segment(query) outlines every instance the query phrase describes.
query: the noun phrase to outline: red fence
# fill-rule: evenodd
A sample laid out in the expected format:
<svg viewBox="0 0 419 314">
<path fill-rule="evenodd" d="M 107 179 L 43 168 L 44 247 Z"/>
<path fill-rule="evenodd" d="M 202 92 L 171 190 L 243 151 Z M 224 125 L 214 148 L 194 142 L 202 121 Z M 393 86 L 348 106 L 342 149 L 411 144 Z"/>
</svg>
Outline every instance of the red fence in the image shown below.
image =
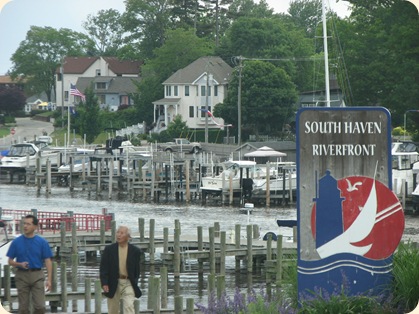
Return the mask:
<svg viewBox="0 0 419 314">
<path fill-rule="evenodd" d="M 39 211 L 35 209 L 29 210 L 18 210 L 4 209 L 0 208 L 0 216 L 2 220 L 7 221 L 9 225 L 14 226 L 16 231 L 20 231 L 20 224 L 23 217 L 30 214 L 39 218 L 38 230 L 41 234 L 46 231 L 54 231 L 52 232 L 60 231 L 61 225 L 63 223 L 65 227 L 66 231 L 71 231 L 71 227 L 74 222 L 76 225 L 77 231 L 91 231 L 100 230 L 101 226 L 101 221 L 104 221 L 105 231 L 111 230 L 111 222 L 114 218 L 112 214 L 108 214 L 105 208 L 102 209 L 102 214 L 83 214 L 70 212 L 51 212 Z"/>
</svg>

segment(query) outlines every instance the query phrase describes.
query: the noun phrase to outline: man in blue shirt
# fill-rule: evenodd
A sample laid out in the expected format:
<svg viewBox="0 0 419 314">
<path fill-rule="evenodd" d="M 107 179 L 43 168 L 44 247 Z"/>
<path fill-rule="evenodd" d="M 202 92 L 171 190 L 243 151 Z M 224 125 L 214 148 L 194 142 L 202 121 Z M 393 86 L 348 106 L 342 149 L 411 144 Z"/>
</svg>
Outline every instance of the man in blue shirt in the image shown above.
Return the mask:
<svg viewBox="0 0 419 314">
<path fill-rule="evenodd" d="M 34 310 L 34 314 L 45 314 L 45 291 L 51 290 L 52 262 L 53 255 L 48 243 L 45 239 L 35 233 L 38 226 L 38 218 L 32 215 L 28 215 L 24 217 L 23 234 L 12 241 L 11 245 L 6 255 L 9 257 L 9 265 L 16 268 L 15 281 L 18 292 L 19 314 L 29 314 L 30 293 Z M 44 263 L 47 270 L 47 279 L 44 286 L 45 276 L 42 270 Z"/>
</svg>

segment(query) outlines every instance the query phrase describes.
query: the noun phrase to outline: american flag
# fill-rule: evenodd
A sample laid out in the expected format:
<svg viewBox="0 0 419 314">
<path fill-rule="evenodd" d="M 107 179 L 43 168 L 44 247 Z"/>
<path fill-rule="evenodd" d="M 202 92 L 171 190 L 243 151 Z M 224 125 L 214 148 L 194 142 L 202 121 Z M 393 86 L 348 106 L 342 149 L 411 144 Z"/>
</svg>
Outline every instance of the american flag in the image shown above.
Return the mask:
<svg viewBox="0 0 419 314">
<path fill-rule="evenodd" d="M 85 97 L 86 98 L 84 94 L 79 91 L 76 87 L 76 86 L 70 83 L 70 95 L 78 96 L 83 100 L 81 101 L 85 101 Z"/>
</svg>

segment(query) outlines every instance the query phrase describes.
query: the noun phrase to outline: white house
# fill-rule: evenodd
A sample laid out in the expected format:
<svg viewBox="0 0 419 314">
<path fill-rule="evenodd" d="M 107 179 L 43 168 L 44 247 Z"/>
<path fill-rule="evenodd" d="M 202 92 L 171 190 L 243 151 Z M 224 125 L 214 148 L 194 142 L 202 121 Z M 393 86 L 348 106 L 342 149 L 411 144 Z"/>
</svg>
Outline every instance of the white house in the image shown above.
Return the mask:
<svg viewBox="0 0 419 314">
<path fill-rule="evenodd" d="M 116 109 L 119 105 L 132 104 L 130 94 L 135 92 L 135 85 L 132 81 L 140 81 L 139 77 L 141 61 L 121 61 L 114 57 L 66 57 L 63 62 L 63 66 L 56 70 L 56 87 L 57 93 L 56 102 L 58 108 L 63 107 L 72 106 L 80 101 L 79 96 L 70 95 L 70 84 L 74 85 L 82 94 L 91 83 L 95 94 L 98 98 L 101 106 Z"/>
<path fill-rule="evenodd" d="M 227 94 L 228 85 L 232 71 L 231 67 L 219 57 L 209 56 L 205 57 L 201 57 L 184 68 L 179 70 L 163 82 L 165 98 L 153 102 L 154 106 L 154 122 L 155 126 L 153 131 L 158 133 L 166 129 L 168 125 L 176 115 L 181 115 L 183 121 L 186 121 L 187 126 L 192 129 L 204 129 L 206 125 L 206 107 L 211 112 L 218 103 L 222 103 Z M 218 128 L 224 125 L 224 119 L 208 117 L 208 128 Z"/>
</svg>

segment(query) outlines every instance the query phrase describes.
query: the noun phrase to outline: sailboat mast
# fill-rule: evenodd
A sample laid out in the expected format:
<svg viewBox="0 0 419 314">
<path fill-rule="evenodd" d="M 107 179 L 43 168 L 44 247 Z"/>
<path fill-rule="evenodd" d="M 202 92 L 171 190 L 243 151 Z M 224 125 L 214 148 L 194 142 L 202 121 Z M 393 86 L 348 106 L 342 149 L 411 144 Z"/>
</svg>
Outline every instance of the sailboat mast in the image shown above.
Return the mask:
<svg viewBox="0 0 419 314">
<path fill-rule="evenodd" d="M 330 107 L 330 89 L 329 72 L 328 55 L 327 30 L 326 19 L 326 15 L 325 0 L 322 0 L 322 13 L 323 33 L 324 52 L 325 72 L 325 81 L 326 101 L 326 107 Z"/>
</svg>

